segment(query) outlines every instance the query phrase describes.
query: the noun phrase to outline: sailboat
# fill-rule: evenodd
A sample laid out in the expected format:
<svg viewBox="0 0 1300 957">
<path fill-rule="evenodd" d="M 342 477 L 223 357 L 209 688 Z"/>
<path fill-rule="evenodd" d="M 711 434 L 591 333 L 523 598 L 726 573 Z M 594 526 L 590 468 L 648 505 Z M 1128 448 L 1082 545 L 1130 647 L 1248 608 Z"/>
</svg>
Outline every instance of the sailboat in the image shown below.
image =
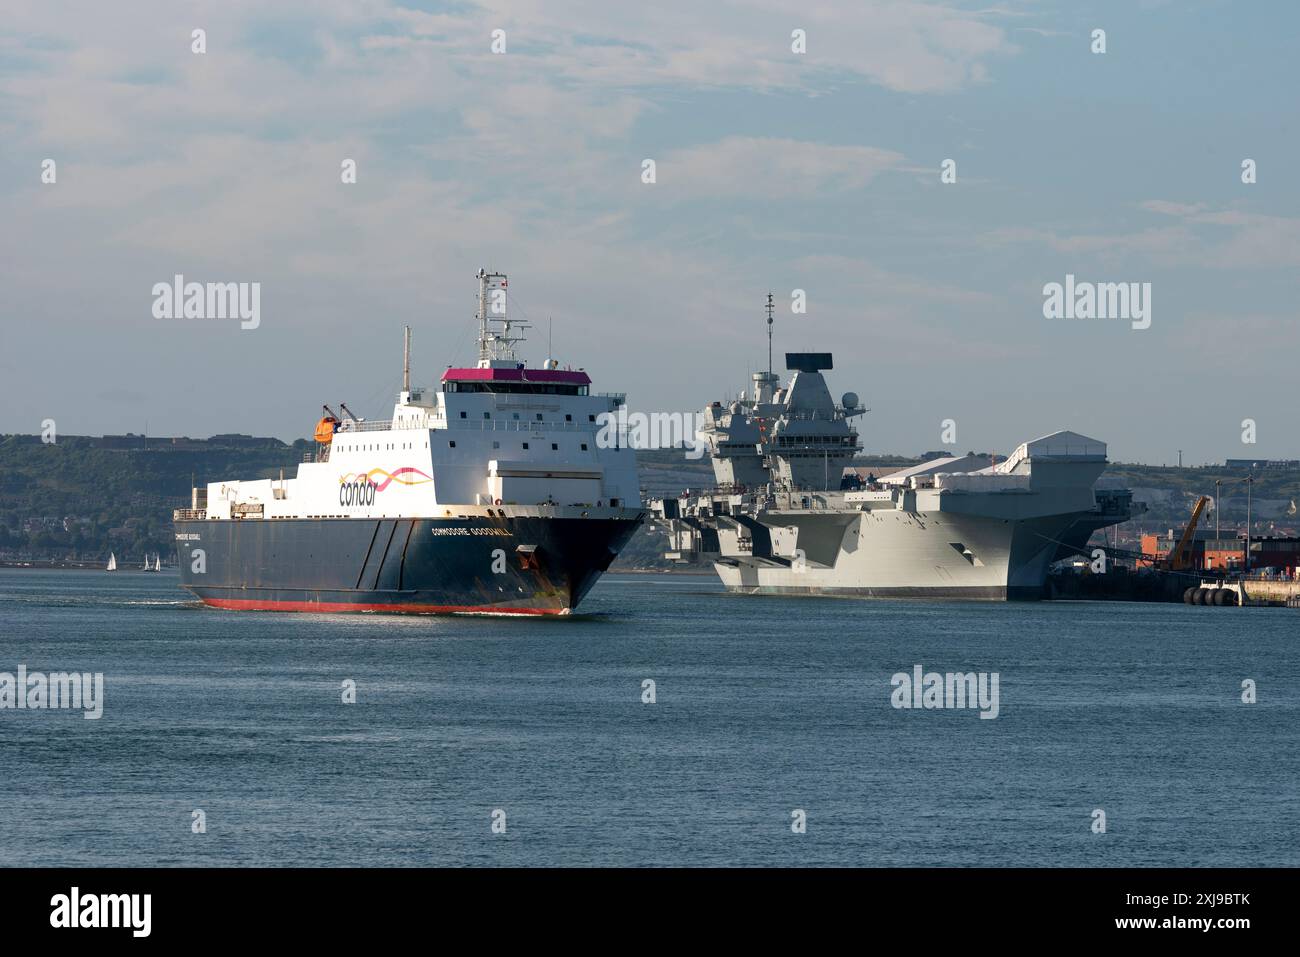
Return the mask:
<svg viewBox="0 0 1300 957">
<path fill-rule="evenodd" d="M 143 571 L 148 572 L 155 572 L 160 571 L 160 565 L 156 556 L 155 563 L 151 564 L 146 553 L 143 567 Z"/>
<path fill-rule="evenodd" d="M 155 572 L 160 572 L 161 570 L 160 553 L 155 553 L 155 562 L 153 570 Z"/>
<path fill-rule="evenodd" d="M 110 551 L 110 557 L 105 570 L 110 572 L 118 570 L 115 554 Z"/>
</svg>

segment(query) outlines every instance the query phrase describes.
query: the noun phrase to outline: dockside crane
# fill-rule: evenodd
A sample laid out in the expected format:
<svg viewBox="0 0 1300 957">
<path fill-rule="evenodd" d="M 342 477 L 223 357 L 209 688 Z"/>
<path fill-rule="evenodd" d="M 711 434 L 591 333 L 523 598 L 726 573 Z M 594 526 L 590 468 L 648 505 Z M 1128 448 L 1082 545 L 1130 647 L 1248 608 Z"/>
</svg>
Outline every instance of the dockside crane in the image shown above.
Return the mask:
<svg viewBox="0 0 1300 957">
<path fill-rule="evenodd" d="M 1196 528 L 1205 507 L 1210 501 L 1210 497 L 1202 495 L 1198 499 L 1193 509 L 1188 523 L 1175 546 L 1171 549 L 1167 557 L 1165 567 L 1171 571 L 1182 571 L 1192 568 L 1192 553 Z"/>
</svg>

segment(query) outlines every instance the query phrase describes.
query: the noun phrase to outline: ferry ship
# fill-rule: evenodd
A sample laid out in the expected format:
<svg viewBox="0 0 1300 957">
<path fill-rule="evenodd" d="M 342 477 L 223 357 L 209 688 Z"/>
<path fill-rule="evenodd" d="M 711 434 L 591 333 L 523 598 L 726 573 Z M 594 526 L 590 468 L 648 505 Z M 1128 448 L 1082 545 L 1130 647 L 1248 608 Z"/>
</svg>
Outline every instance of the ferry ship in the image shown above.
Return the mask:
<svg viewBox="0 0 1300 957">
<path fill-rule="evenodd" d="M 476 367 L 447 368 L 436 391 L 410 385 L 410 328 L 405 329 L 403 385 L 389 421 L 364 421 L 342 405 L 338 415 L 327 405 L 315 431 L 316 449 L 291 478 L 216 481 L 192 490 L 191 508 L 175 511 L 174 524 L 182 585 L 206 604 L 217 608 L 311 612 L 395 612 L 432 614 L 567 615 L 575 609 L 643 521 L 634 452 L 605 419 L 626 402 L 623 393 L 594 393 L 586 370 L 563 368 L 552 358 L 532 369 L 515 356 L 528 323 L 509 317 L 507 275 L 478 271 L 479 358 Z"/>
</svg>

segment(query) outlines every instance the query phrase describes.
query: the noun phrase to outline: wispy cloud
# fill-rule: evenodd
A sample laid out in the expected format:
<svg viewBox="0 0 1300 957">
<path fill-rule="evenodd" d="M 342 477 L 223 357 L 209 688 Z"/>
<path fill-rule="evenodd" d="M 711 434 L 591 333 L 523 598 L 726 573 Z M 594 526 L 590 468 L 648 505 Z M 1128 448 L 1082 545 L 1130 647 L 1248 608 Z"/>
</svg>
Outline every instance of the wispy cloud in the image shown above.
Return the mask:
<svg viewBox="0 0 1300 957">
<path fill-rule="evenodd" d="M 1100 261 L 1145 266 L 1256 270 L 1300 265 L 1300 218 L 1276 216 L 1231 209 L 1215 209 L 1204 203 L 1181 203 L 1152 199 L 1139 204 L 1144 211 L 1177 219 L 1177 224 L 1110 233 L 1077 233 L 1028 227 L 1004 227 L 982 233 L 980 240 L 994 244 L 1043 246 L 1058 252 L 1094 256 Z"/>
<path fill-rule="evenodd" d="M 906 159 L 899 152 L 871 147 L 847 146 L 774 138 L 732 136 L 709 144 L 668 152 L 658 164 L 660 183 L 675 196 L 698 197 L 755 197 L 774 202 L 789 197 L 827 196 L 861 189 L 883 172 L 902 168 Z"/>
<path fill-rule="evenodd" d="M 1159 366 L 1145 342 L 1118 355 L 1100 331 L 1042 323 L 1037 291 L 1062 261 L 1106 267 L 1121 279 L 1157 267 L 1171 270 L 1150 341 L 1172 326 L 1178 286 L 1190 301 L 1211 299 L 1236 280 L 1244 314 L 1278 322 L 1291 294 L 1254 291 L 1287 287 L 1300 254 L 1293 186 L 1279 176 L 1246 192 L 1216 193 L 1188 162 L 1139 192 L 1107 163 L 1120 141 L 1152 169 L 1165 162 L 1160 136 L 1249 120 L 1235 95 L 1197 101 L 1194 119 L 1172 109 L 1128 129 L 1119 102 L 1146 77 L 1133 56 L 1095 57 L 1086 71 L 1046 64 L 1039 36 L 1082 35 L 1073 4 L 974 4 L 912 0 L 623 4 L 577 0 L 459 3 L 334 0 L 135 0 L 130 5 L 9 0 L 0 29 L 1 259 L 7 264 L 0 364 L 15 400 L 3 413 L 19 429 L 65 406 L 82 431 L 121 431 L 112 413 L 47 386 L 57 381 L 105 382 L 101 356 L 113 355 L 115 380 L 150 382 L 149 394 L 187 395 L 170 413 L 177 431 L 265 427 L 292 435 L 323 381 L 383 385 L 403 321 L 415 324 L 423 365 L 447 362 L 470 325 L 472 272 L 482 264 L 511 271 L 522 307 L 535 319 L 556 315 L 556 339 L 642 403 L 708 399 L 741 357 L 693 348 L 702 330 L 752 333 L 767 288 L 807 287 L 815 311 L 782 335 L 812 337 L 880 389 L 910 390 L 919 368 L 943 370 L 926 384 L 937 406 L 991 387 L 1000 364 L 1069 345 L 1071 361 Z M 160 325 L 148 316 L 149 286 L 178 272 L 200 279 L 263 281 L 265 309 L 257 347 L 207 325 Z M 1126 29 L 1149 38 L 1170 19 L 1188 45 L 1219 42 L 1195 16 L 1168 13 Z M 1058 361 L 1021 364 L 1014 388 L 1037 386 L 1047 416 Z M 879 445 L 906 449 L 904 415 L 876 420 Z M 1198 61 L 1174 56 L 1161 63 L 1171 82 L 1195 81 Z M 1277 124 L 1257 148 L 1288 156 L 1295 135 Z M 986 410 L 999 429 L 1023 409 L 1017 398 Z M 195 366 L 193 356 L 250 382 L 243 391 Z M 39 162 L 58 160 L 58 186 L 40 184 Z M 959 182 L 939 184 L 942 158 L 958 159 Z M 1117 9 L 1106 25 L 1121 38 L 1134 11 Z M 208 53 L 190 53 L 193 28 L 207 30 Z M 342 159 L 357 160 L 357 184 L 340 183 Z M 657 160 L 658 183 L 642 185 L 640 162 Z M 506 30 L 507 54 L 489 52 L 494 29 Z M 807 31 L 807 54 L 791 52 L 792 30 Z M 1084 103 L 1091 112 L 1054 133 L 1051 119 L 1076 116 Z M 1233 42 L 1251 40 L 1249 20 L 1233 26 Z M 1034 173 L 1064 160 L 1070 168 L 1051 177 Z M 1114 428 L 1140 430 L 1124 409 Z"/>
</svg>

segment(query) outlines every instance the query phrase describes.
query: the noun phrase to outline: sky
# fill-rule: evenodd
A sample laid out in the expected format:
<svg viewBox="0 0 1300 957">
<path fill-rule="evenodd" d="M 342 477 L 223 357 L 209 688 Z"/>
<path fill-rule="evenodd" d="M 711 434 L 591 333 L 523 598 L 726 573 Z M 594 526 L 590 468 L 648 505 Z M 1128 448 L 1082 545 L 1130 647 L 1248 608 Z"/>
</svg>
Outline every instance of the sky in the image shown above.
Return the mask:
<svg viewBox="0 0 1300 957">
<path fill-rule="evenodd" d="M 1065 428 L 1108 442 L 1112 460 L 1158 464 L 1220 462 L 1226 457 L 1299 458 L 1300 143 L 1294 39 L 1300 32 L 1300 5 L 1284 2 L 869 2 L 637 3 L 344 0 L 75 2 L 6 0 L 0 43 L 0 432 L 38 433 L 49 418 L 63 434 L 310 436 L 323 402 L 386 419 L 401 380 L 402 325 L 413 326 L 413 380 L 432 384 L 448 365 L 474 364 L 476 272 L 481 266 L 509 273 L 512 315 L 535 323 L 521 357 L 540 364 L 550 328 L 555 359 L 591 373 L 597 390 L 627 392 L 631 411 L 690 411 L 740 391 L 766 362 L 764 299 L 776 296 L 775 351 L 833 352 L 832 393 L 856 392 L 871 411 L 856 421 L 867 452 L 910 454 L 939 448 L 946 419 L 955 423 L 958 450 L 1009 452 L 1022 441 Z M 257 328 L 233 320 L 156 318 L 154 285 L 185 281 L 260 283 Z M 1149 328 L 1121 319 L 1046 318 L 1044 286 L 1076 282 L 1151 284 Z M 793 312 L 794 290 L 805 292 L 807 312 Z"/>
</svg>

